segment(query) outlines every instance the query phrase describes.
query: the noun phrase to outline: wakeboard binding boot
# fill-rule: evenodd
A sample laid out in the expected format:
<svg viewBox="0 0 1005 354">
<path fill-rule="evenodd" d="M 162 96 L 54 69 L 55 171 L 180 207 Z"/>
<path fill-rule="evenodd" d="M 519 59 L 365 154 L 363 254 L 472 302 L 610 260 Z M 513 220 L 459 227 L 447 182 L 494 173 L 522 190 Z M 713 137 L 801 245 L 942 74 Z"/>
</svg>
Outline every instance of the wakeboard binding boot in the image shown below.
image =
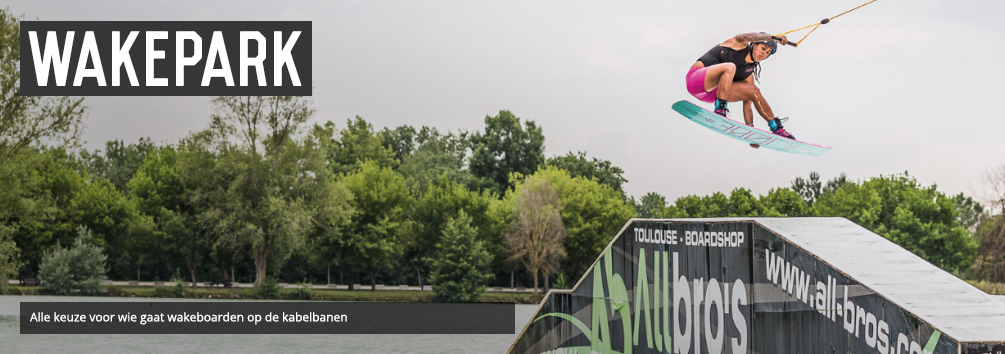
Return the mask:
<svg viewBox="0 0 1005 354">
<path fill-rule="evenodd" d="M 795 140 L 795 137 L 784 129 L 781 123 L 789 118 L 785 118 L 779 119 L 777 117 L 768 122 L 770 128 L 773 134 L 786 138 L 790 139 Z"/>
</svg>

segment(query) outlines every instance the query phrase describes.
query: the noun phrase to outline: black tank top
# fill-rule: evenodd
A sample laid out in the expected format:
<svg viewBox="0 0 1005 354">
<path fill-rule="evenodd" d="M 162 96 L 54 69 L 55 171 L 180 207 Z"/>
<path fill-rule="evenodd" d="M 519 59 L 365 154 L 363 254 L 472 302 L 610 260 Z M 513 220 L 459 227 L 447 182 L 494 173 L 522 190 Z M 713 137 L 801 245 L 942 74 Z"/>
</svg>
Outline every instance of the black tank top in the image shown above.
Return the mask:
<svg viewBox="0 0 1005 354">
<path fill-rule="evenodd" d="M 737 69 L 734 75 L 733 82 L 739 82 L 748 78 L 755 71 L 756 63 L 746 63 L 746 57 L 752 50 L 752 46 L 748 46 L 741 50 L 737 50 L 719 45 L 716 45 L 697 60 L 702 62 L 705 67 L 717 64 L 728 62 L 734 63 Z"/>
</svg>

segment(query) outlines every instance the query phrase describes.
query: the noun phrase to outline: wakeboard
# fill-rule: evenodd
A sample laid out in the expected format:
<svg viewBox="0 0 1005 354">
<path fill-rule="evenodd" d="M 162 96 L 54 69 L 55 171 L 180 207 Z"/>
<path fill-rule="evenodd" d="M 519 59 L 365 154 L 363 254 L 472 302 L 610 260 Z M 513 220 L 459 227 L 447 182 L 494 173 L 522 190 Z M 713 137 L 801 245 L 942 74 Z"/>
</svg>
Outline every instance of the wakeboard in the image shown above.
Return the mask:
<svg viewBox="0 0 1005 354">
<path fill-rule="evenodd" d="M 781 137 L 770 132 L 745 125 L 744 123 L 721 116 L 685 100 L 674 103 L 672 108 L 688 119 L 722 134 L 749 144 L 756 144 L 769 149 L 791 153 L 814 156 L 818 156 L 830 151 L 831 147 L 813 144 Z"/>
</svg>

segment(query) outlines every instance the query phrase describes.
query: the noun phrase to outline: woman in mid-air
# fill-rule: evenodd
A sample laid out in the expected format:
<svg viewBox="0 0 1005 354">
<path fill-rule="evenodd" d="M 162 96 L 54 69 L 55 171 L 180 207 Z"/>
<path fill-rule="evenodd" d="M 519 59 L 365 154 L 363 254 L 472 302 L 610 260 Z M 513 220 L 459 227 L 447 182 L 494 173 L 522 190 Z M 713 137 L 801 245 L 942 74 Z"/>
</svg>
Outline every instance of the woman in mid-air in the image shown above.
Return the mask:
<svg viewBox="0 0 1005 354">
<path fill-rule="evenodd" d="M 691 67 L 686 78 L 687 89 L 693 96 L 702 101 L 715 103 L 714 113 L 724 116 L 728 115 L 727 102 L 742 101 L 745 124 L 753 126 L 751 103 L 766 121 L 774 134 L 791 139 L 796 139 L 782 127 L 781 120 L 774 116 L 768 104 L 755 84 L 755 79 L 759 78 L 759 64 L 777 51 L 778 42 L 784 45 L 789 43 L 785 36 L 777 37 L 762 32 L 739 34 L 714 47 L 698 59 Z"/>
</svg>

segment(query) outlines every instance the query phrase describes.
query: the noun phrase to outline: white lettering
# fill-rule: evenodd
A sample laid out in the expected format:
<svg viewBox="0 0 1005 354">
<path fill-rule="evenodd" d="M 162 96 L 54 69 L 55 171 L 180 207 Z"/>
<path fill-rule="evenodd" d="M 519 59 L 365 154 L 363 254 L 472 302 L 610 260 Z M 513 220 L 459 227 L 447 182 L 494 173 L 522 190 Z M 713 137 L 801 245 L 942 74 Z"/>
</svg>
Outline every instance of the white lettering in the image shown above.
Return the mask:
<svg viewBox="0 0 1005 354">
<path fill-rule="evenodd" d="M 99 86 L 106 86 L 105 76 L 103 71 L 99 53 L 93 31 L 86 31 L 84 37 L 81 50 L 81 54 L 78 60 L 78 65 L 76 71 L 73 86 L 81 86 L 84 77 L 92 77 L 96 79 Z M 87 69 L 87 63 L 89 59 L 94 63 L 94 68 Z"/>
<path fill-rule="evenodd" d="M 120 43 L 120 31 L 112 31 L 112 63 L 111 67 L 112 75 L 112 86 L 120 86 L 120 67 L 124 66 L 131 86 L 138 86 L 139 84 L 129 51 L 135 40 L 139 32 L 135 31 L 130 31 L 124 43 Z"/>
<path fill-rule="evenodd" d="M 206 64 L 201 86 L 209 86 L 211 79 L 215 77 L 223 77 L 227 86 L 234 86 L 234 81 L 223 37 L 221 31 L 214 31 L 213 34 L 206 59 Z M 221 64 L 221 68 L 217 69 L 215 64 L 219 57 Z"/>
<path fill-rule="evenodd" d="M 299 31 L 293 31 L 287 42 L 282 45 L 282 31 L 274 31 L 274 56 L 273 60 L 274 72 L 274 86 L 283 86 L 282 73 L 282 68 L 285 64 L 290 74 L 291 80 L 294 86 L 301 86 L 301 83 L 291 52 L 301 32 Z"/>
<path fill-rule="evenodd" d="M 36 78 L 38 86 L 46 86 L 48 82 L 49 71 L 51 63 L 55 76 L 56 86 L 65 86 L 69 64 L 70 56 L 74 34 L 74 31 L 68 31 L 65 40 L 62 53 L 59 51 L 57 38 L 55 30 L 46 32 L 46 41 L 44 53 L 39 50 L 39 45 L 36 31 L 29 31 L 29 40 L 31 45 L 33 60 L 35 67 Z"/>
<path fill-rule="evenodd" d="M 155 40 L 168 38 L 168 32 L 164 31 L 148 31 L 146 34 L 146 77 L 145 86 L 168 86 L 168 82 L 167 78 L 159 78 L 155 77 L 154 68 L 154 61 L 158 59 L 165 59 L 165 51 L 155 50 L 154 44 Z"/>
<path fill-rule="evenodd" d="M 176 80 L 176 86 L 184 86 L 185 71 L 185 67 L 196 65 L 202 58 L 202 38 L 195 31 L 180 31 L 176 33 L 176 61 L 175 66 Z M 193 42 L 193 55 L 189 57 L 185 56 L 185 40 Z M 213 64 L 207 61 L 207 66 Z"/>
</svg>

